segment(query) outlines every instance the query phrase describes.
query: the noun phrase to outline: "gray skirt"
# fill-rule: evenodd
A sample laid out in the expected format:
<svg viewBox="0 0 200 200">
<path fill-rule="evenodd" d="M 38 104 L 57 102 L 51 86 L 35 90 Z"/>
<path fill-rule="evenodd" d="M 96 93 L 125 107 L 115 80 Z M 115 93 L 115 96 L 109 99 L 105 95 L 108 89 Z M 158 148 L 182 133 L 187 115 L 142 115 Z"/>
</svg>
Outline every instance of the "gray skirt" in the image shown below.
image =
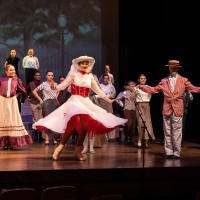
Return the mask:
<svg viewBox="0 0 200 200">
<path fill-rule="evenodd" d="M 47 116 L 48 115 L 58 108 L 58 104 L 56 99 L 47 99 L 46 101 L 45 99 L 43 106 L 43 111 L 42 109 L 43 113 L 43 117 Z M 45 133 L 48 134 L 53 134 L 56 133 L 50 130 L 45 130 Z"/>
<path fill-rule="evenodd" d="M 56 100 L 57 99 L 48 99 L 44 101 L 43 108 L 43 117 L 47 116 L 48 115 L 58 108 L 58 104 Z"/>
</svg>

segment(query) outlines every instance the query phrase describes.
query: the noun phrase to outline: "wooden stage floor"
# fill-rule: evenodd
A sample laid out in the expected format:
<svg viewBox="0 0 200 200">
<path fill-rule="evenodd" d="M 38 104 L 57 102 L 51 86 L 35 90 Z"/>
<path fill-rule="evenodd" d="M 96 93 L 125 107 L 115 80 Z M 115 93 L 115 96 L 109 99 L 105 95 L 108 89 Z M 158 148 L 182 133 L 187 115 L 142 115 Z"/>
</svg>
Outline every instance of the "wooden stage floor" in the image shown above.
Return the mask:
<svg viewBox="0 0 200 200">
<path fill-rule="evenodd" d="M 175 160 L 171 159 L 164 159 L 165 154 L 163 144 L 163 140 L 158 140 L 151 142 L 151 149 L 145 149 L 144 154 L 142 149 L 139 149 L 135 146 L 129 146 L 114 140 L 109 141 L 108 144 L 101 148 L 95 148 L 96 154 L 85 153 L 86 161 L 76 161 L 73 155 L 75 144 L 70 140 L 66 145 L 58 161 L 54 161 L 52 157 L 53 152 L 56 146 L 52 145 L 46 146 L 42 143 L 35 142 L 31 145 L 18 148 L 12 151 L 7 151 L 1 150 L 0 159 L 0 189 L 14 187 L 32 187 L 38 190 L 39 194 L 47 186 L 60 185 L 67 184 L 76 186 L 81 194 L 78 197 L 78 199 L 88 199 L 93 196 L 111 193 L 123 194 L 124 199 L 185 199 L 193 199 L 198 191 L 200 191 L 200 141 L 184 141 L 180 159 Z"/>
</svg>

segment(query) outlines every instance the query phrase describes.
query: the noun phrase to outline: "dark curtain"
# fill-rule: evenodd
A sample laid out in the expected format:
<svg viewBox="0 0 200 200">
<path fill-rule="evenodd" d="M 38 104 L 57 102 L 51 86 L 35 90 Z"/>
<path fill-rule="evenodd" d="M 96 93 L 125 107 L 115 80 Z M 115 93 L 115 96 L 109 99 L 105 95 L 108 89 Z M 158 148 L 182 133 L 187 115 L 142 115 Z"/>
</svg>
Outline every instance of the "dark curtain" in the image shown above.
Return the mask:
<svg viewBox="0 0 200 200">
<path fill-rule="evenodd" d="M 162 78 L 166 77 L 169 73 L 168 69 L 165 65 L 169 59 L 179 59 L 183 67 L 179 72 L 182 76 L 186 77 L 191 81 L 193 85 L 200 86 L 199 59 L 199 25 L 200 14 L 199 9 L 200 7 L 198 2 L 190 1 L 155 1 L 147 2 L 122 0 L 124 1 L 119 1 L 119 82 L 122 90 L 124 81 L 131 80 L 137 81 L 138 74 L 145 73 L 147 77 L 147 84 L 153 86 L 157 85 Z M 185 139 L 200 139 L 199 128 L 200 94 L 193 94 L 194 98 L 193 102 L 189 104 L 188 112 L 188 116 L 186 120 L 186 128 Z M 162 121 L 162 115 L 163 93 L 152 95 L 151 106 L 151 111 L 154 130 L 157 138 L 163 138 Z"/>
</svg>

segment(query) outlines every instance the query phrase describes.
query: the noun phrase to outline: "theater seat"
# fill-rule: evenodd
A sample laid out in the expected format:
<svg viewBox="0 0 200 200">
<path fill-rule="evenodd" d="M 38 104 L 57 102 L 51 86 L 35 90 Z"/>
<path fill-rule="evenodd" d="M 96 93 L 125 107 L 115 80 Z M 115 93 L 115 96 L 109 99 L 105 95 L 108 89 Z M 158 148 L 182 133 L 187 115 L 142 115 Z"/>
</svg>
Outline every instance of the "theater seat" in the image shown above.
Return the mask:
<svg viewBox="0 0 200 200">
<path fill-rule="evenodd" d="M 72 186 L 57 186 L 53 187 L 49 187 L 43 190 L 42 196 L 41 200 L 76 200 L 77 195 L 77 191 L 76 187 Z"/>
<path fill-rule="evenodd" d="M 123 197 L 120 195 L 107 195 L 105 196 L 100 196 L 91 198 L 90 200 L 123 200 Z"/>
<path fill-rule="evenodd" d="M 11 200 L 15 199 L 26 200 L 36 200 L 36 191 L 34 189 L 30 188 L 19 188 L 15 189 L 3 189 L 1 193 L 0 194 L 0 200 Z"/>
</svg>

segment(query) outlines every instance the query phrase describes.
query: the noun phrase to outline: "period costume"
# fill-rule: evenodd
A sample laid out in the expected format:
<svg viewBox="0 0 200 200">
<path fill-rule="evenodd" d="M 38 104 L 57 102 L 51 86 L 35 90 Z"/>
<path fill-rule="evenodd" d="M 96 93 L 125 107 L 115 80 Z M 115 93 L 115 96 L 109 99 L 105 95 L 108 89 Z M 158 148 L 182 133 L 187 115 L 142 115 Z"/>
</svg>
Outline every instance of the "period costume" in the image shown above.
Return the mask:
<svg viewBox="0 0 200 200">
<path fill-rule="evenodd" d="M 136 114 L 138 133 L 138 147 L 141 147 L 142 141 L 140 140 L 144 140 L 145 147 L 149 147 L 149 139 L 151 140 L 155 140 L 155 138 L 152 125 L 151 118 L 150 107 L 150 103 L 149 105 L 152 95 L 153 94 L 147 93 L 145 92 L 136 87 L 135 88 L 135 99 L 137 103 L 138 107 L 138 109 L 136 109 Z M 145 126 L 144 125 L 140 116 L 140 113 L 145 123 L 147 130 L 141 127 Z M 148 135 L 149 132 L 150 135 Z M 138 110 L 139 108 L 139 112 Z M 147 132 L 148 129 L 148 133 Z"/>
<path fill-rule="evenodd" d="M 103 83 L 101 84 L 100 85 L 100 86 L 102 90 L 108 97 L 108 98 L 112 99 L 115 98 L 116 94 L 116 91 L 114 85 L 108 83 L 108 85 L 104 85 Z M 98 98 L 100 106 L 108 112 L 113 113 L 113 105 L 101 98 Z M 115 137 L 115 130 L 112 131 L 107 134 L 108 139 L 114 139 Z"/>
<path fill-rule="evenodd" d="M 39 62 L 38 58 L 34 56 L 32 57 L 31 57 L 27 55 L 27 56 L 24 57 L 22 62 L 22 66 L 25 70 L 25 74 L 26 84 L 31 83 L 29 82 L 33 81 L 33 76 L 34 78 L 35 71 L 39 69 Z"/>
<path fill-rule="evenodd" d="M 40 119 L 43 118 L 42 109 L 42 105 L 41 107 L 39 100 L 32 94 L 33 90 L 38 87 L 41 83 L 40 81 L 34 80 L 28 84 L 25 88 L 28 96 L 26 97 L 29 99 L 31 111 L 32 111 L 32 119 L 33 123 L 34 123 Z M 43 141 L 42 134 L 40 131 L 36 130 L 34 130 L 35 140 L 36 141 L 38 141 L 38 138 L 41 141 Z M 42 100 L 43 98 L 43 92 L 41 91 L 39 91 L 38 94 L 39 95 Z"/>
<path fill-rule="evenodd" d="M 13 148 L 30 144 L 32 143 L 32 139 L 30 135 L 27 132 L 24 126 L 18 109 L 18 105 L 16 96 L 20 95 L 20 93 L 26 94 L 24 93 L 26 93 L 25 89 L 22 84 L 21 80 L 15 76 L 13 77 L 6 77 L 8 76 L 0 78 L 0 112 L 2 116 L 1 115 L 0 126 L 0 146 L 3 147 L 8 147 Z"/>
<path fill-rule="evenodd" d="M 15 70 L 15 72 L 18 78 L 19 78 L 18 64 L 19 64 L 20 59 L 17 57 L 15 56 L 13 59 L 10 55 L 6 60 L 7 61 L 7 65 L 10 64 L 13 66 L 14 66 Z"/>
<path fill-rule="evenodd" d="M 175 74 L 171 74 L 167 77 L 162 79 L 160 83 L 156 86 L 155 87 L 151 87 L 147 85 L 140 85 L 139 88 L 145 92 L 153 94 L 158 93 L 162 91 L 164 94 L 163 111 L 162 109 L 163 119 L 163 127 L 165 139 L 165 146 L 166 158 L 172 158 L 176 159 L 180 158 L 181 149 L 182 131 L 182 121 L 184 109 L 183 102 L 183 95 L 185 91 L 185 90 L 196 93 L 200 93 L 200 87 L 193 86 L 189 81 L 187 78 L 183 77 L 177 73 Z M 170 60 L 167 66 L 176 67 L 181 67 L 178 60 Z"/>
<path fill-rule="evenodd" d="M 131 92 L 130 90 L 126 90 L 118 94 L 118 98 L 121 100 L 123 100 L 123 103 L 119 101 L 116 102 L 119 104 L 121 103 L 123 105 L 124 117 L 128 120 L 127 122 L 124 126 L 125 143 L 128 143 L 132 145 L 134 144 L 133 140 L 135 135 L 136 117 L 136 113 L 135 106 L 133 99 L 135 99 L 135 90 L 134 90 Z"/>
<path fill-rule="evenodd" d="M 99 79 L 99 82 L 101 85 L 103 81 L 103 77 L 105 74 L 109 76 L 109 82 L 107 83 L 112 84 L 114 84 L 114 78 L 113 74 L 112 74 L 108 72 L 109 73 L 105 73 L 101 75 Z"/>
<path fill-rule="evenodd" d="M 88 137 L 92 137 L 95 135 L 99 135 L 107 133 L 115 129 L 121 124 L 126 123 L 126 119 L 119 118 L 115 116 L 103 109 L 93 103 L 89 98 L 90 88 L 102 98 L 107 98 L 105 94 L 98 86 L 92 74 L 84 71 L 83 72 L 79 65 L 79 62 L 84 61 L 88 61 L 89 65 L 88 70 L 91 71 L 95 61 L 92 57 L 84 56 L 80 57 L 72 60 L 72 64 L 71 69 L 66 78 L 63 82 L 55 88 L 60 91 L 64 89 L 71 84 L 71 96 L 67 102 L 62 105 L 57 109 L 53 112 L 44 118 L 35 123 L 34 127 L 40 130 L 46 129 L 47 128 L 59 133 L 66 134 L 72 134 L 71 128 L 76 124 L 76 130 L 81 134 L 81 123 L 83 119 L 87 124 L 87 133 Z M 77 146 L 74 154 L 77 159 L 82 160 L 86 160 L 81 154 L 82 146 Z M 57 160 L 65 144 L 60 144 L 56 149 L 53 156 L 54 159 Z"/>
</svg>

